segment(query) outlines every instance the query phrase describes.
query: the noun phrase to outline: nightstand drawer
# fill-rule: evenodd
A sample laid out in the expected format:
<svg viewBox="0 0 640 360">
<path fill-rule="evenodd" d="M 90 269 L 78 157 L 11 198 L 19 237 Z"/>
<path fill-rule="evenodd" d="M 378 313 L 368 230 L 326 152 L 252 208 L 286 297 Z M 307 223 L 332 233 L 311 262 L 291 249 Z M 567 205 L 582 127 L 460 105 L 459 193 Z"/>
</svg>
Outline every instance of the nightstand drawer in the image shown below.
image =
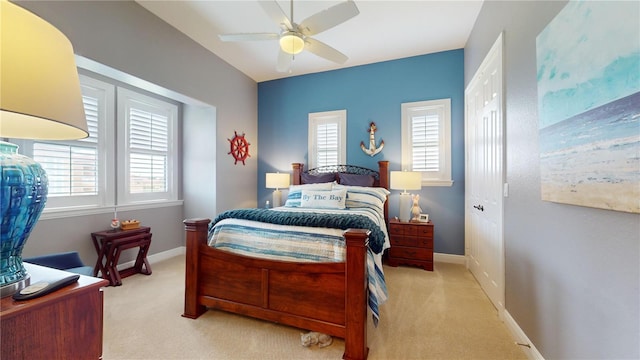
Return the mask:
<svg viewBox="0 0 640 360">
<path fill-rule="evenodd" d="M 388 229 L 389 235 L 400 235 L 400 236 L 404 235 L 404 229 L 406 225 L 404 225 L 400 223 L 390 223 Z"/>
<path fill-rule="evenodd" d="M 390 237 L 390 242 L 392 247 L 395 246 L 410 246 L 415 247 L 420 246 L 417 238 L 415 237 L 393 235 L 393 236 Z"/>
<path fill-rule="evenodd" d="M 422 248 L 433 249 L 433 239 L 431 238 L 418 238 L 417 241 L 417 246 Z"/>
<path fill-rule="evenodd" d="M 418 228 L 417 231 L 417 236 L 425 238 L 425 237 L 428 238 L 432 239 L 433 237 L 433 226 L 415 226 Z"/>
<path fill-rule="evenodd" d="M 399 246 L 394 247 L 392 246 L 389 250 L 389 256 L 396 258 L 410 259 L 414 260 L 431 261 L 433 260 L 433 251 L 427 249 L 421 248 L 415 248 Z"/>
<path fill-rule="evenodd" d="M 389 235 L 394 235 L 417 236 L 422 233 L 426 229 L 421 229 L 425 226 L 416 225 L 412 225 L 408 223 L 391 223 L 389 227 Z"/>
</svg>

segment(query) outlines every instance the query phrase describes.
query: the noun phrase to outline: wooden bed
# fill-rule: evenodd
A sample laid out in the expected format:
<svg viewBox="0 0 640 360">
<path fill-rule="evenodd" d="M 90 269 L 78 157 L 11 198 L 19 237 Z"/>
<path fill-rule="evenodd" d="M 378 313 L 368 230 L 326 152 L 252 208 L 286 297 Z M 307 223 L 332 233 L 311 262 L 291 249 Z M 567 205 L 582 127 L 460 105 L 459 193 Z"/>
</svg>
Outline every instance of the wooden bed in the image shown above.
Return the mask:
<svg viewBox="0 0 640 360">
<path fill-rule="evenodd" d="M 215 249 L 207 245 L 208 219 L 189 219 L 184 221 L 186 233 L 186 260 L 184 317 L 195 319 L 209 308 L 217 309 L 283 324 L 303 329 L 325 333 L 345 340 L 344 359 L 366 359 L 368 354 L 367 339 L 367 302 L 366 249 L 369 233 L 367 229 L 349 229 L 344 232 L 346 244 L 346 261 L 335 263 L 307 263 L 267 260 L 239 255 Z M 375 185 L 389 189 L 388 161 L 380 161 Z M 293 163 L 293 184 L 300 184 L 303 171 L 303 164 Z M 339 166 L 336 170 L 340 172 L 363 171 L 363 167 Z M 388 206 L 385 202 L 385 221 L 387 217 Z"/>
</svg>

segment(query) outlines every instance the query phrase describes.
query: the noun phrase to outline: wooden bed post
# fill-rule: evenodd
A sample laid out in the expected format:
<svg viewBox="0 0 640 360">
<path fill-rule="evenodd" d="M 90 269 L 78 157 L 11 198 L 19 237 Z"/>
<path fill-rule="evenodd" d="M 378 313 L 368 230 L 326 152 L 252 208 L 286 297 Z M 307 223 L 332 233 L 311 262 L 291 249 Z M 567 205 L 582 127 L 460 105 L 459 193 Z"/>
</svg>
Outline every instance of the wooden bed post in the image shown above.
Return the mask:
<svg viewBox="0 0 640 360">
<path fill-rule="evenodd" d="M 352 360 L 363 360 L 367 358 L 368 352 L 366 328 L 367 330 L 368 285 L 366 267 L 366 253 L 370 231 L 365 229 L 348 229 L 344 233 L 347 249 L 346 259 L 345 280 L 346 297 L 345 304 L 345 351 L 343 355 L 343 359 Z"/>
<path fill-rule="evenodd" d="M 183 317 L 194 319 L 200 316 L 206 311 L 206 307 L 198 304 L 199 265 L 199 252 L 200 244 L 206 245 L 207 241 L 208 225 L 211 219 L 188 219 L 183 221 L 185 225 L 186 237 L 186 247 L 185 284 L 185 300 Z"/>
<path fill-rule="evenodd" d="M 301 163 L 292 163 L 293 173 L 292 184 L 295 185 L 300 185 L 301 183 L 301 176 L 303 171 L 304 165 Z"/>
</svg>

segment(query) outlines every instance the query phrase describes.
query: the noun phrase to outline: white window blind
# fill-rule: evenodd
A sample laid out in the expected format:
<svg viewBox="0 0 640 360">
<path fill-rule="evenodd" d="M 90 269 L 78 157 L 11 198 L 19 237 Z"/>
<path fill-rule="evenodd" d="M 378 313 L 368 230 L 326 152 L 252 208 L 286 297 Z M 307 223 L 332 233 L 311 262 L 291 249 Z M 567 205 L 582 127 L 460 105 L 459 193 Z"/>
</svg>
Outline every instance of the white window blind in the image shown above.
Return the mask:
<svg viewBox="0 0 640 360">
<path fill-rule="evenodd" d="M 338 127 L 337 123 L 326 123 L 324 124 L 318 124 L 316 129 L 317 137 L 317 146 L 316 165 L 317 167 L 332 165 L 338 165 Z"/>
<path fill-rule="evenodd" d="M 90 137 L 74 141 L 34 142 L 33 147 L 33 157 L 46 171 L 49 183 L 48 192 L 48 197 L 65 196 L 94 195 L 98 194 L 98 115 L 98 98 L 83 95 L 83 103 Z"/>
<path fill-rule="evenodd" d="M 314 113 L 309 113 L 309 134 L 308 138 L 309 164 L 309 168 L 337 165 L 346 163 L 346 110 L 333 111 Z"/>
<path fill-rule="evenodd" d="M 439 133 L 439 121 L 438 116 L 432 115 L 420 115 L 411 117 L 412 151 L 412 171 L 419 171 L 438 172 L 440 168 Z"/>
<path fill-rule="evenodd" d="M 164 115 L 143 110 L 132 107 L 129 111 L 129 171 L 130 193 L 167 192 L 167 183 L 168 117 Z"/>
<path fill-rule="evenodd" d="M 450 99 L 435 100 L 406 103 L 401 104 L 401 120 L 402 160 L 403 169 L 421 172 L 423 185 L 432 186 L 451 186 L 453 182 L 451 176 L 451 110 Z"/>
<path fill-rule="evenodd" d="M 144 201 L 165 200 L 177 200 L 177 190 L 175 186 L 177 179 L 175 168 L 174 140 L 177 133 L 177 117 L 178 109 L 177 105 L 121 88 L 118 88 L 118 116 L 123 119 L 123 126 L 118 128 L 118 139 L 119 147 L 123 149 L 118 155 L 119 180 L 118 204 Z"/>
</svg>

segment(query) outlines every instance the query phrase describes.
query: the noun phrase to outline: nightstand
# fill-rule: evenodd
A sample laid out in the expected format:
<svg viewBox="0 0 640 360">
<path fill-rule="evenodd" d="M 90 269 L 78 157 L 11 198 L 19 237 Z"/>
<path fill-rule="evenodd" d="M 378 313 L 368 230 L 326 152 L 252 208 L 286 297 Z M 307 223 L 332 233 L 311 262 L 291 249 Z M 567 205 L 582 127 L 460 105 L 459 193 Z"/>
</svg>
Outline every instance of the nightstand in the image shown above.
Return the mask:
<svg viewBox="0 0 640 360">
<path fill-rule="evenodd" d="M 0 323 L 2 343 L 0 354 L 1 359 L 102 359 L 103 326 L 103 294 L 101 287 L 109 285 L 107 281 L 93 277 L 81 275 L 77 282 L 38 298 L 22 301 L 16 301 L 10 296 L 2 298 L 0 304 Z M 23 263 L 31 278 L 31 285 L 46 279 L 59 278 L 75 274 L 28 263 Z"/>
<path fill-rule="evenodd" d="M 388 252 L 388 264 L 394 267 L 401 264 L 419 266 L 429 271 L 433 271 L 433 236 L 434 226 L 432 222 L 401 222 L 395 218 L 389 221 L 389 234 L 391 246 Z"/>
</svg>

